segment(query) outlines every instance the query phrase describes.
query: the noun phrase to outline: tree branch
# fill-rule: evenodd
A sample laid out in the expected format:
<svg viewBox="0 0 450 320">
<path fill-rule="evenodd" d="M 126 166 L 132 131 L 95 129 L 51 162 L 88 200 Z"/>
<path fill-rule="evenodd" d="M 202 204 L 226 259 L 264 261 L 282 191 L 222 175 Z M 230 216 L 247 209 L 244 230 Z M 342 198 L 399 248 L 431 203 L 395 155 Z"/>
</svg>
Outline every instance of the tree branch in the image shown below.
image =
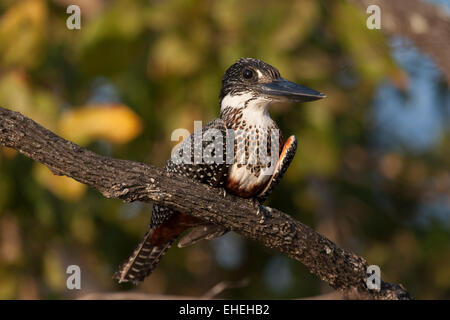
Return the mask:
<svg viewBox="0 0 450 320">
<path fill-rule="evenodd" d="M 268 208 L 264 221 L 257 214 L 252 201 L 230 195 L 225 195 L 208 186 L 165 171 L 165 170 L 141 163 L 104 157 L 81 147 L 56 135 L 23 115 L 0 107 L 0 144 L 17 150 L 26 156 L 47 166 L 54 174 L 68 176 L 99 191 L 107 198 L 118 198 L 127 202 L 135 201 L 154 202 L 192 215 L 209 222 L 222 225 L 252 240 L 257 241 L 270 248 L 274 248 L 302 263 L 314 274 L 334 288 L 348 294 L 349 298 L 374 299 L 410 299 L 409 295 L 403 286 L 382 282 L 381 291 L 369 290 L 366 285 L 366 275 L 367 263 L 365 259 L 338 247 L 332 242 L 309 227 L 297 221 L 288 215 L 276 209 Z"/>
</svg>

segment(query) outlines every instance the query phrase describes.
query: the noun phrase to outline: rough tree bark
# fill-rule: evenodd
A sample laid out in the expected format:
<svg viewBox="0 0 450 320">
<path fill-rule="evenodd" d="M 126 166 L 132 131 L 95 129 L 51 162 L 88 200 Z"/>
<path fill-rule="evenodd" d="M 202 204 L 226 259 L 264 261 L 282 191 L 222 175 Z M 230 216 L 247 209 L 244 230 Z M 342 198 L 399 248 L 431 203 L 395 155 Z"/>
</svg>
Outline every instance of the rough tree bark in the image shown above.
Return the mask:
<svg viewBox="0 0 450 320">
<path fill-rule="evenodd" d="M 281 211 L 271 208 L 267 208 L 264 219 L 256 213 L 255 207 L 252 201 L 219 192 L 215 189 L 177 175 L 167 173 L 165 170 L 141 163 L 104 157 L 81 147 L 56 135 L 23 115 L 0 107 L 0 144 L 17 150 L 26 156 L 47 166 L 54 174 L 68 176 L 97 190 L 107 198 L 117 198 L 127 202 L 135 201 L 154 202 L 197 217 L 210 222 L 222 225 L 252 240 L 257 241 L 270 248 L 276 249 L 304 264 L 309 270 L 332 287 L 343 292 L 346 297 L 362 299 L 411 299 L 405 288 L 401 285 L 382 282 L 381 291 L 369 290 L 366 285 L 366 272 L 368 264 L 365 259 L 353 253 L 340 248 L 325 237 Z"/>
</svg>

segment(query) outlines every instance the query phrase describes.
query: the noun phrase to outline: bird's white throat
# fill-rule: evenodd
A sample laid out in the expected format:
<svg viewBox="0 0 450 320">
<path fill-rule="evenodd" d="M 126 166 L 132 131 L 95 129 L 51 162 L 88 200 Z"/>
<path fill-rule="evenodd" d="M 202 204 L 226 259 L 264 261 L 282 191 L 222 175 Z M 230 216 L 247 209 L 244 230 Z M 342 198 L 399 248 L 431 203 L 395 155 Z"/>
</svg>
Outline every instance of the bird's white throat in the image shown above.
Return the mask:
<svg viewBox="0 0 450 320">
<path fill-rule="evenodd" d="M 255 96 L 251 93 L 245 93 L 243 94 L 236 94 L 234 95 L 228 94 L 222 99 L 221 106 L 221 112 L 229 108 L 236 110 L 241 108 L 242 115 L 242 119 L 246 121 L 247 124 L 264 127 L 271 125 L 273 121 L 270 116 L 269 111 L 269 107 L 272 101 L 270 99 L 263 97 Z"/>
</svg>

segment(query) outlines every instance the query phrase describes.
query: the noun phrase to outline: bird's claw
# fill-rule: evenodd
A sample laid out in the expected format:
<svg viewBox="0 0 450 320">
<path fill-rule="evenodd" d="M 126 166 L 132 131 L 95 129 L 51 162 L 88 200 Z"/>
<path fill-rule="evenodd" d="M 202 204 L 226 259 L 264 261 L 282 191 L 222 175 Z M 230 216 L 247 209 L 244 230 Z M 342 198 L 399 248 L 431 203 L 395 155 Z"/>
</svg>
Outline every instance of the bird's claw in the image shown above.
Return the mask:
<svg viewBox="0 0 450 320">
<path fill-rule="evenodd" d="M 261 217 L 259 223 L 264 223 L 264 222 L 266 218 L 266 208 L 262 204 L 257 198 L 253 198 L 252 200 L 253 202 L 253 206 L 254 206 L 256 211 L 256 215 Z"/>
</svg>

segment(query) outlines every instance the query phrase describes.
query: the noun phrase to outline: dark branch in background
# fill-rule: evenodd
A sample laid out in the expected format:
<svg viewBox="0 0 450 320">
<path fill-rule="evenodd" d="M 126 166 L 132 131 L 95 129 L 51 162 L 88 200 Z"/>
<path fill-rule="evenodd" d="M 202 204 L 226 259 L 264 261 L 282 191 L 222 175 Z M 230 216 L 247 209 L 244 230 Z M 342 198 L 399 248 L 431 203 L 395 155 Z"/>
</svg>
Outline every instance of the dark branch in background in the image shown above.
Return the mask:
<svg viewBox="0 0 450 320">
<path fill-rule="evenodd" d="M 54 174 L 68 176 L 97 190 L 108 198 L 117 198 L 127 202 L 135 201 L 154 202 L 197 217 L 210 222 L 222 225 L 248 238 L 280 251 L 302 263 L 313 273 L 332 287 L 343 292 L 346 297 L 366 299 L 409 299 L 409 295 L 404 286 L 383 282 L 380 292 L 366 288 L 366 270 L 368 265 L 365 259 L 338 247 L 332 242 L 309 227 L 297 221 L 288 215 L 275 209 L 267 208 L 264 221 L 256 213 L 255 207 L 252 201 L 229 195 L 224 196 L 222 192 L 207 186 L 149 165 L 125 160 L 113 159 L 96 154 L 58 136 L 21 114 L 0 107 L 0 144 L 17 150 L 26 156 L 47 166 Z"/>
<path fill-rule="evenodd" d="M 365 11 L 368 6 L 374 4 L 380 6 L 381 12 L 381 31 L 385 32 L 389 35 L 396 35 L 408 38 L 424 53 L 429 54 L 443 73 L 448 84 L 450 84 L 450 59 L 449 55 L 450 51 L 450 16 L 437 6 L 420 0 L 351 0 Z"/>
</svg>

